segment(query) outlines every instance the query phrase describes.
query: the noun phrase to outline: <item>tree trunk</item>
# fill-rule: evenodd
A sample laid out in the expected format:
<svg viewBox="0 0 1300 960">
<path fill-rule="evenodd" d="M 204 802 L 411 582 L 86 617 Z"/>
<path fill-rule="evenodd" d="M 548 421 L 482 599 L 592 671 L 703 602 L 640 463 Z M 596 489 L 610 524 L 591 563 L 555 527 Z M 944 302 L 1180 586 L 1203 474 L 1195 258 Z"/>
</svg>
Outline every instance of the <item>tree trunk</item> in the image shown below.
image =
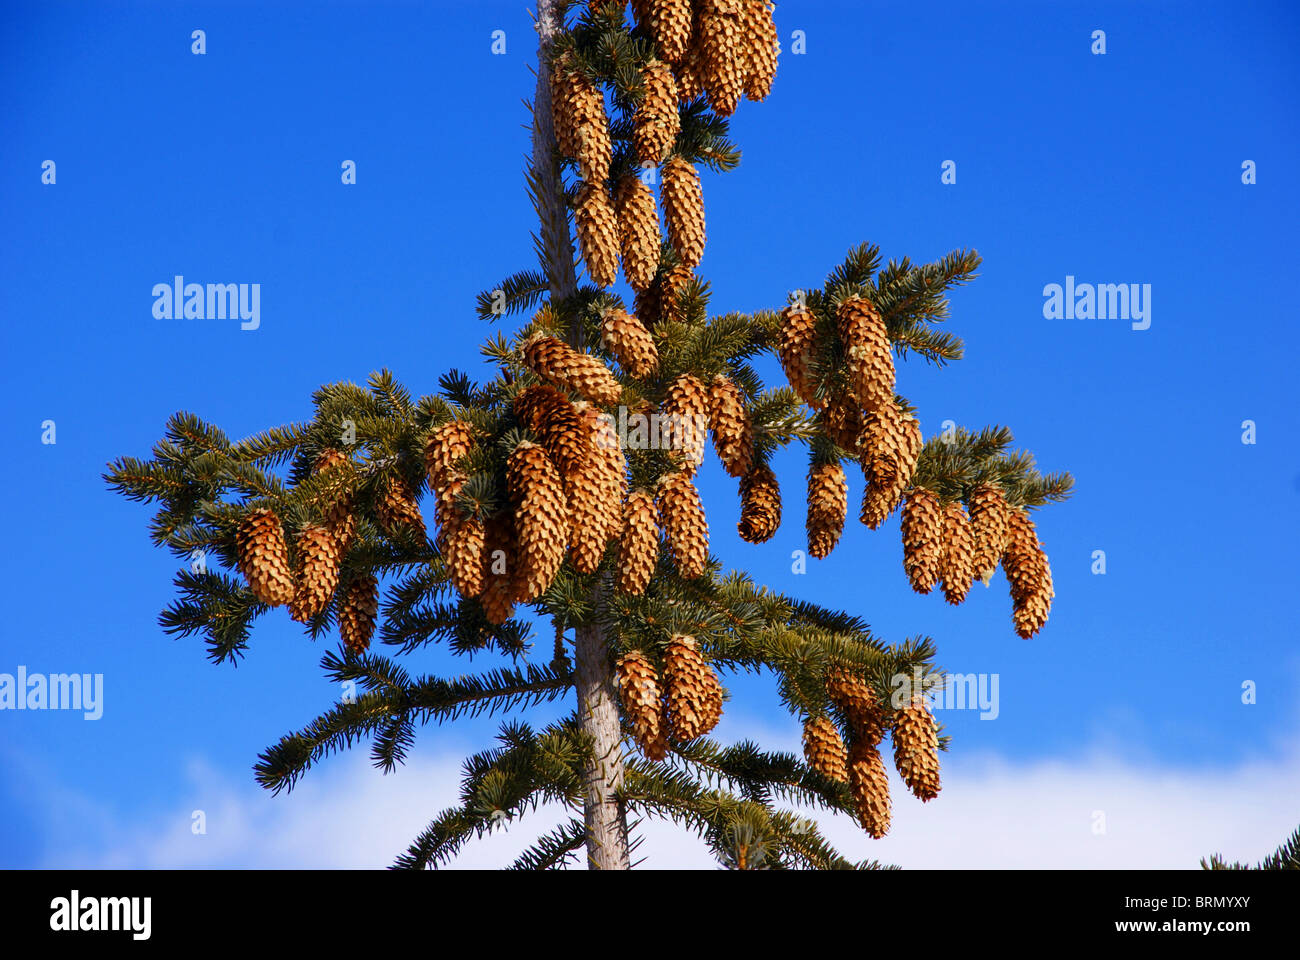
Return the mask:
<svg viewBox="0 0 1300 960">
<path fill-rule="evenodd" d="M 575 629 L 575 662 L 579 727 L 592 743 L 593 752 L 583 771 L 585 821 L 587 832 L 588 865 L 594 869 L 627 869 L 629 865 L 629 843 L 625 812 L 615 797 L 623 782 L 622 745 L 614 679 L 605 629 L 598 622 L 603 605 L 604 587 L 598 580 L 592 595 L 593 622 Z M 554 37 L 561 27 L 554 0 L 537 0 L 537 28 L 539 35 L 537 84 L 533 107 L 532 165 L 531 178 L 540 220 L 540 232 L 552 301 L 561 301 L 576 293 L 576 278 L 567 211 L 557 162 L 547 55 Z M 570 330 L 570 343 L 580 347 L 578 329 Z"/>
</svg>

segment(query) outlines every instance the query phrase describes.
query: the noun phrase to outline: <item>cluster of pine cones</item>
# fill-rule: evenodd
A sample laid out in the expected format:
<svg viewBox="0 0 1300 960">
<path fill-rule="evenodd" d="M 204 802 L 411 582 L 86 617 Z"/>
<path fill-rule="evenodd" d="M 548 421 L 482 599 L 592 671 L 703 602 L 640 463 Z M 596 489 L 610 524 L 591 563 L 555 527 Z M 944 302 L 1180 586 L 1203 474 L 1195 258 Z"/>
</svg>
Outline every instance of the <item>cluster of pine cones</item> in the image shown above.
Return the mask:
<svg viewBox="0 0 1300 960">
<path fill-rule="evenodd" d="M 849 784 L 860 824 L 874 838 L 882 838 L 889 829 L 891 808 L 886 767 L 878 748 L 886 732 L 891 734 L 896 769 L 913 794 L 924 802 L 935 798 L 940 790 L 937 726 L 921 694 L 888 719 L 869 683 L 844 671 L 836 671 L 827 679 L 827 691 L 832 701 L 841 708 L 849 726 L 848 747 L 834 723 L 826 716 L 811 717 L 805 721 L 803 738 L 805 757 L 811 768 L 828 779 Z"/>
<path fill-rule="evenodd" d="M 836 308 L 837 333 L 846 363 L 847 387 L 829 396 L 819 391 L 813 361 L 817 346 L 816 315 L 799 302 L 783 309 L 777 352 L 790 386 L 805 404 L 819 413 L 826 433 L 839 447 L 856 454 L 866 480 L 859 519 L 874 530 L 902 504 L 902 535 L 905 569 L 913 589 L 926 595 L 941 581 L 945 599 L 953 605 L 963 602 L 975 578 L 987 583 L 1001 561 L 1010 583 L 1015 628 L 1020 636 L 1030 638 L 1045 624 L 1054 594 L 1049 563 L 1026 511 L 1011 507 L 995 484 L 982 485 L 969 494 L 969 515 L 959 500 L 943 505 L 933 492 L 912 484 L 923 442 L 918 420 L 903 413 L 894 401 L 895 373 L 886 325 L 877 309 L 866 297 L 846 297 Z M 840 540 L 847 512 L 848 483 L 838 458 L 815 463 L 809 471 L 807 527 L 809 554 L 824 559 Z"/>
<path fill-rule="evenodd" d="M 723 690 L 715 672 L 700 653 L 693 637 L 673 634 L 664 652 L 662 683 L 651 659 L 641 651 L 631 651 L 619 659 L 616 672 L 621 701 L 639 748 L 648 759 L 659 761 L 666 757 L 670 739 L 684 744 L 710 732 L 718 723 L 722 714 Z"/>
<path fill-rule="evenodd" d="M 307 624 L 326 610 L 340 587 L 342 561 L 355 534 L 356 524 L 352 500 L 353 470 L 351 461 L 337 450 L 327 449 L 315 460 L 314 473 L 323 475 L 322 489 L 326 491 L 319 506 L 323 522 L 304 525 L 296 534 L 293 564 L 282 524 L 272 509 L 253 509 L 241 520 L 235 535 L 238 567 L 258 601 L 273 607 L 287 605 L 293 619 Z M 342 586 L 338 615 L 340 635 L 346 646 L 358 653 L 368 648 L 378 615 L 378 581 L 373 575 L 353 572 Z M 389 482 L 375 507 L 381 523 L 394 529 L 396 525 L 414 523 L 424 532 L 413 493 L 402 483 Z"/>
<path fill-rule="evenodd" d="M 691 0 L 633 0 L 637 21 L 653 37 L 658 56 L 641 69 L 642 95 L 633 119 L 633 145 L 642 170 L 662 165 L 660 198 L 669 241 L 686 275 L 700 263 L 705 245 L 705 219 L 699 174 L 692 163 L 672 152 L 680 131 L 679 103 L 689 103 L 704 92 L 716 114 L 731 115 L 743 94 L 756 101 L 767 97 L 776 69 L 777 37 L 768 0 L 700 0 L 692 6 Z M 603 89 L 566 51 L 551 62 L 552 116 L 559 153 L 575 162 L 581 179 L 576 188 L 575 227 L 591 281 L 604 288 L 616 281 L 620 260 L 629 285 L 641 296 L 650 290 L 660 263 L 661 234 L 654 196 L 645 179 L 635 169 L 620 176 L 610 189 L 613 148 Z"/>
</svg>

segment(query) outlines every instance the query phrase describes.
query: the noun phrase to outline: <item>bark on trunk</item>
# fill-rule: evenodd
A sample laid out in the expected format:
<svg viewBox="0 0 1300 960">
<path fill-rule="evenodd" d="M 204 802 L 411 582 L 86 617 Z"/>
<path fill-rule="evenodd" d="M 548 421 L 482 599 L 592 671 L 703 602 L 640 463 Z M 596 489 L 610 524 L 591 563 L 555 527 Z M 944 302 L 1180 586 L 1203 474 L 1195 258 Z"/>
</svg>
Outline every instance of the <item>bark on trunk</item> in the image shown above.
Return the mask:
<svg viewBox="0 0 1300 960">
<path fill-rule="evenodd" d="M 579 727 L 591 740 L 593 753 L 583 772 L 588 864 L 592 869 L 628 869 L 629 845 L 625 812 L 615 797 L 623 782 L 622 746 L 612 664 L 604 628 L 594 623 L 575 629 L 575 665 Z M 556 155 L 547 57 L 550 46 L 561 26 L 554 0 L 537 0 L 537 27 L 539 35 L 538 73 L 533 117 L 532 178 L 540 220 L 540 234 L 546 262 L 552 300 L 564 300 L 577 292 L 573 250 Z M 598 582 L 591 597 L 596 620 L 603 606 L 604 587 Z M 570 330 L 570 343 L 579 347 L 578 330 Z"/>
</svg>

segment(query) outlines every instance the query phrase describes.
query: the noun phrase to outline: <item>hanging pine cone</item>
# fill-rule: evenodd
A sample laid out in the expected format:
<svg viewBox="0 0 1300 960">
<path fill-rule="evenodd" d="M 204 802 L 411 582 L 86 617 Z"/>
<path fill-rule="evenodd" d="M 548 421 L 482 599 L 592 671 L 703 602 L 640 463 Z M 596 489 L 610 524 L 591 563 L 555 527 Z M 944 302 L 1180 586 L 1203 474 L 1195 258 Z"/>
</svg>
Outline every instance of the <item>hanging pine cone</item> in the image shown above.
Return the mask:
<svg viewBox="0 0 1300 960">
<path fill-rule="evenodd" d="M 642 71 L 643 96 L 634 116 L 633 138 L 637 157 L 641 164 L 659 165 L 672 148 L 680 132 L 677 85 L 669 66 L 659 61 L 650 61 Z"/>
<path fill-rule="evenodd" d="M 972 584 L 974 560 L 974 541 L 969 519 L 960 502 L 954 502 L 947 505 L 944 512 L 942 552 L 940 566 L 940 574 L 946 602 L 957 606 L 964 601 Z"/>
<path fill-rule="evenodd" d="M 458 470 L 458 466 L 474 447 L 474 429 L 470 423 L 462 420 L 450 420 L 439 427 L 430 435 L 425 448 L 425 465 L 430 490 L 436 493 L 443 489 Z"/>
<path fill-rule="evenodd" d="M 548 384 L 537 384 L 520 391 L 512 402 L 512 408 L 516 416 L 529 431 L 536 436 L 564 480 L 576 474 L 593 457 L 592 444 L 581 413 L 562 391 Z"/>
<path fill-rule="evenodd" d="M 849 776 L 848 769 L 847 750 L 838 730 L 828 717 L 808 718 L 804 724 L 803 741 L 805 758 L 812 769 L 828 779 L 841 782 L 848 782 Z"/>
<path fill-rule="evenodd" d="M 424 539 L 426 533 L 425 526 L 420 512 L 415 491 L 402 474 L 391 474 L 385 480 L 374 506 L 376 519 L 383 531 L 392 538 L 412 534 Z"/>
<path fill-rule="evenodd" d="M 937 726 L 923 696 L 917 694 L 908 706 L 897 711 L 892 732 L 895 766 L 904 781 L 915 796 L 923 801 L 934 799 L 940 791 Z"/>
<path fill-rule="evenodd" d="M 339 629 L 341 639 L 347 648 L 358 655 L 367 650 L 375 627 L 378 614 L 378 580 L 370 574 L 358 574 L 351 577 L 345 590 L 339 613 Z"/>
<path fill-rule="evenodd" d="M 674 634 L 667 647 L 664 658 L 664 674 L 666 689 L 666 715 L 673 737 L 681 742 L 689 742 L 711 731 L 721 717 L 721 686 L 713 670 L 700 653 L 693 637 Z"/>
<path fill-rule="evenodd" d="M 340 554 L 346 553 L 355 535 L 356 519 L 353 512 L 355 473 L 351 460 L 337 449 L 325 448 L 318 456 L 313 467 L 313 473 L 317 475 L 329 473 L 330 483 L 318 506 L 325 525 L 334 537 Z"/>
<path fill-rule="evenodd" d="M 700 0 L 697 42 L 701 44 L 703 56 L 703 83 L 713 111 L 721 116 L 729 116 L 734 112 L 743 92 L 748 56 L 748 45 L 744 32 L 744 16 L 742 0 Z"/>
<path fill-rule="evenodd" d="M 834 397 L 823 409 L 821 415 L 822 424 L 826 434 L 839 447 L 851 453 L 857 452 L 859 440 L 865 427 L 862 411 L 855 395 L 850 392 L 842 392 Z"/>
<path fill-rule="evenodd" d="M 709 387 L 709 418 L 715 449 L 727 473 L 734 477 L 741 477 L 748 473 L 754 454 L 754 440 L 752 424 L 744 402 L 744 395 L 735 383 L 723 375 L 717 375 Z"/>
<path fill-rule="evenodd" d="M 679 573 L 682 577 L 690 579 L 702 576 L 708 559 L 708 527 L 703 505 L 696 487 L 686 472 L 676 472 L 660 480 L 657 501 L 659 511 Z"/>
<path fill-rule="evenodd" d="M 705 54 L 703 45 L 698 36 L 694 36 L 680 60 L 673 64 L 673 72 L 677 88 L 679 104 L 686 105 L 692 103 L 704 93 L 704 74 Z"/>
<path fill-rule="evenodd" d="M 464 599 L 480 596 L 483 588 L 483 559 L 485 530 L 483 520 L 477 514 L 466 517 L 461 517 L 449 531 L 446 538 L 444 558 L 451 584 Z"/>
<path fill-rule="evenodd" d="M 294 596 L 289 605 L 291 618 L 302 623 L 308 623 L 326 609 L 338 585 L 340 556 L 335 536 L 326 526 L 308 525 L 302 528 L 296 540 L 298 564 Z"/>
<path fill-rule="evenodd" d="M 826 404 L 816 397 L 816 384 L 812 369 L 812 360 L 815 348 L 816 318 L 808 308 L 801 304 L 792 304 L 784 308 L 781 313 L 782 320 L 777 348 L 778 355 L 789 384 L 799 398 L 812 409 L 819 410 Z"/>
<path fill-rule="evenodd" d="M 508 512 L 502 511 L 484 521 L 483 576 L 483 588 L 478 598 L 489 622 L 495 625 L 504 624 L 513 614 L 517 595 L 520 591 L 517 585 L 518 552 L 515 539 L 513 520 Z"/>
<path fill-rule="evenodd" d="M 235 534 L 239 570 L 246 578 L 250 590 L 259 601 L 271 607 L 289 603 L 294 597 L 295 588 L 288 558 L 287 546 L 279 519 L 271 510 L 260 509 L 250 512 L 241 522 Z"/>
<path fill-rule="evenodd" d="M 972 492 L 969 502 L 969 510 L 975 544 L 975 556 L 973 577 L 987 583 L 996 570 L 1007 539 L 1007 528 L 1009 508 L 1000 489 L 990 484 L 983 484 Z"/>
<path fill-rule="evenodd" d="M 574 210 L 575 229 L 587 271 L 593 283 L 601 287 L 609 287 L 616 281 L 619 264 L 619 226 L 608 191 L 603 181 L 583 182 L 577 191 Z"/>
<path fill-rule="evenodd" d="M 689 46 L 693 27 L 693 17 L 690 0 L 648 0 L 648 17 L 644 23 L 649 29 L 661 57 L 668 62 L 676 63 L 683 55 Z"/>
<path fill-rule="evenodd" d="M 904 553 L 904 564 L 913 591 L 927 595 L 938 581 L 943 544 L 943 513 L 937 498 L 925 488 L 915 487 L 905 498 L 902 512 L 901 531 Z"/>
<path fill-rule="evenodd" d="M 445 551 L 449 541 L 464 518 L 457 504 L 457 499 L 468 478 L 462 473 L 454 471 L 443 478 L 444 484 L 434 498 L 435 520 L 438 530 L 435 541 L 440 550 Z"/>
<path fill-rule="evenodd" d="M 847 512 L 847 483 L 843 468 L 837 461 L 814 464 L 809 471 L 806 528 L 810 555 L 819 559 L 825 558 L 835 547 L 842 533 Z"/>
<path fill-rule="evenodd" d="M 575 568 L 580 573 L 594 573 L 602 560 L 607 543 L 617 534 L 621 523 L 620 511 L 626 474 L 626 467 L 617 436 L 610 431 L 595 409 L 581 403 L 576 406 L 592 454 L 570 478 L 566 488 L 571 514 L 570 555 Z"/>
<path fill-rule="evenodd" d="M 1025 640 L 1037 633 L 1047 621 L 1054 592 L 1049 562 L 1036 533 L 1035 526 L 1024 509 L 1009 509 L 1007 519 L 1007 539 L 1001 561 L 1008 580 L 1013 601 L 1013 620 L 1017 634 Z"/>
<path fill-rule="evenodd" d="M 869 835 L 877 840 L 887 835 L 890 824 L 890 802 L 887 770 L 877 747 L 869 743 L 855 741 L 850 749 L 849 762 L 850 784 L 858 820 Z"/>
<path fill-rule="evenodd" d="M 683 265 L 693 270 L 701 261 L 706 240 L 704 208 L 699 174 L 693 165 L 681 157 L 675 157 L 665 163 L 662 172 L 661 201 L 670 242 Z"/>
<path fill-rule="evenodd" d="M 589 430 L 594 454 L 593 461 L 599 475 L 599 513 L 597 524 L 606 543 L 618 537 L 622 525 L 622 504 L 627 492 L 628 480 L 627 476 L 628 468 L 619 435 L 614 425 L 612 415 L 602 414 L 596 409 L 580 402 L 577 406 Z"/>
<path fill-rule="evenodd" d="M 658 511 L 653 498 L 646 490 L 636 490 L 629 495 L 624 506 L 624 522 L 620 545 L 618 571 L 618 589 L 623 593 L 633 595 L 643 594 L 653 574 L 658 559 L 659 545 Z"/>
<path fill-rule="evenodd" d="M 634 732 L 638 747 L 647 758 L 653 761 L 663 761 L 667 753 L 666 725 L 662 712 L 662 696 L 656 672 L 652 663 L 642 652 L 630 652 L 618 661 L 616 673 L 621 702 Z"/>
<path fill-rule="evenodd" d="M 912 478 L 921 447 L 919 424 L 914 418 L 904 417 L 894 404 L 890 403 L 865 417 L 859 445 L 860 460 L 866 482 L 860 518 L 870 529 L 876 529 L 897 508 Z"/>
<path fill-rule="evenodd" d="M 507 458 L 506 471 L 507 489 L 514 511 L 520 569 L 516 583 L 518 591 L 517 599 L 524 602 L 533 600 L 546 591 L 563 561 L 569 525 L 569 515 L 559 474 L 541 447 L 523 440 Z"/>
<path fill-rule="evenodd" d="M 867 682 L 841 668 L 835 668 L 829 672 L 826 682 L 827 692 L 832 702 L 843 710 L 848 720 L 853 739 L 872 745 L 878 744 L 883 738 L 887 724 L 879 698 Z"/>
<path fill-rule="evenodd" d="M 680 294 L 695 276 L 689 267 L 678 264 L 659 273 L 648 289 L 637 294 L 634 301 L 634 314 L 653 327 L 662 322 L 683 322 L 684 316 L 680 304 Z"/>
<path fill-rule="evenodd" d="M 640 176 L 629 172 L 619 180 L 615 202 L 623 269 L 629 284 L 636 291 L 648 289 L 658 269 L 661 245 L 658 215 L 653 192 Z"/>
<path fill-rule="evenodd" d="M 895 374 L 890 344 L 885 323 L 874 305 L 861 297 L 850 297 L 842 302 L 836 311 L 849 374 L 853 385 L 853 392 L 862 408 L 873 413 L 893 401 Z"/>
<path fill-rule="evenodd" d="M 764 543 L 773 536 L 779 527 L 781 519 L 781 500 L 777 477 L 767 464 L 755 464 L 740 482 L 741 514 L 738 524 L 738 532 L 742 539 L 751 543 Z"/>
<path fill-rule="evenodd" d="M 569 108 L 575 96 L 573 90 L 574 82 L 572 56 L 566 51 L 555 58 L 550 67 L 551 104 L 553 127 L 559 153 L 566 157 L 573 157 L 577 152 L 574 133 L 574 121 Z"/>
<path fill-rule="evenodd" d="M 702 464 L 711 403 L 709 393 L 698 379 L 690 374 L 682 374 L 670 385 L 663 404 L 660 421 L 661 440 L 665 447 L 674 451 L 673 457 L 687 472 L 692 472 Z"/>
<path fill-rule="evenodd" d="M 560 387 L 574 392 L 598 406 L 610 406 L 619 402 L 621 387 L 608 368 L 597 358 L 569 347 L 566 343 L 552 336 L 540 335 L 532 337 L 524 346 L 522 351 L 524 363 L 540 377 Z"/>
<path fill-rule="evenodd" d="M 572 59 L 566 56 L 560 60 L 558 73 L 553 71 L 552 105 L 557 144 L 562 153 L 576 161 L 581 179 L 590 183 L 602 183 L 608 178 L 612 154 L 612 146 L 602 90 L 586 78 L 574 65 Z"/>
<path fill-rule="evenodd" d="M 779 47 L 777 30 L 773 20 L 773 4 L 766 0 L 744 0 L 744 25 L 745 73 L 744 90 L 745 96 L 752 101 L 763 101 L 769 93 L 776 72 Z"/>
<path fill-rule="evenodd" d="M 606 309 L 602 319 L 601 327 L 603 348 L 614 355 L 627 373 L 638 379 L 643 379 L 657 372 L 659 360 L 658 353 L 653 337 L 637 318 L 616 307 Z"/>
</svg>

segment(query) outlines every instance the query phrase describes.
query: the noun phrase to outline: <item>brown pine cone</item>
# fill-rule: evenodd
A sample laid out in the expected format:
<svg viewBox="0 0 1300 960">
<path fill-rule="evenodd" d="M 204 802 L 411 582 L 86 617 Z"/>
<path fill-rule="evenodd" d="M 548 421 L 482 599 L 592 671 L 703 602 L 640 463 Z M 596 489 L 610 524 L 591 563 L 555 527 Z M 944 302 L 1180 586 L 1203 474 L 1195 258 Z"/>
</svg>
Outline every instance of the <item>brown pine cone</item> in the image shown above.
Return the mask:
<svg viewBox="0 0 1300 960">
<path fill-rule="evenodd" d="M 777 477 L 767 464 L 755 464 L 740 482 L 740 493 L 742 505 L 738 531 L 742 539 L 751 543 L 762 543 L 773 537 L 780 525 L 782 505 Z"/>
<path fill-rule="evenodd" d="M 964 601 L 972 584 L 974 561 L 974 540 L 969 519 L 960 502 L 954 502 L 947 505 L 944 511 L 942 552 L 940 566 L 940 574 L 946 602 L 957 606 Z"/>
<path fill-rule="evenodd" d="M 643 96 L 634 116 L 634 144 L 638 160 L 643 164 L 659 165 L 672 148 L 680 132 L 677 85 L 669 65 L 658 61 L 650 61 L 643 70 Z"/>
<path fill-rule="evenodd" d="M 902 512 L 901 533 L 904 550 L 904 564 L 913 591 L 927 595 L 938 581 L 943 544 L 943 513 L 937 498 L 925 488 L 915 487 L 906 495 Z"/>
<path fill-rule="evenodd" d="M 623 268 L 629 284 L 636 291 L 646 290 L 653 281 L 658 268 L 661 246 L 658 213 L 653 192 L 640 176 L 629 172 L 619 180 L 615 201 Z"/>
<path fill-rule="evenodd" d="M 872 745 L 878 744 L 883 738 L 887 725 L 887 721 L 879 698 L 868 683 L 863 679 L 850 673 L 842 668 L 834 668 L 828 674 L 826 684 L 828 694 L 832 702 L 843 710 L 848 721 L 853 739 Z"/>
<path fill-rule="evenodd" d="M 844 392 L 834 397 L 821 412 L 821 419 L 825 433 L 838 447 L 855 454 L 864 426 L 863 414 L 856 396 L 850 392 Z"/>
<path fill-rule="evenodd" d="M 507 488 L 514 511 L 519 566 L 516 599 L 522 602 L 532 601 L 546 591 L 563 561 L 569 525 L 569 515 L 559 474 L 541 447 L 523 440 L 507 458 L 506 472 Z"/>
<path fill-rule="evenodd" d="M 669 387 L 661 411 L 661 439 L 666 448 L 674 451 L 673 458 L 687 471 L 692 473 L 702 462 L 711 404 L 710 394 L 699 380 L 691 374 L 682 374 Z"/>
<path fill-rule="evenodd" d="M 636 490 L 629 495 L 624 506 L 624 523 L 620 546 L 618 572 L 618 589 L 625 594 L 636 595 L 643 594 L 653 574 L 658 558 L 659 542 L 658 512 L 653 497 L 645 490 Z"/>
<path fill-rule="evenodd" d="M 610 406 L 618 403 L 622 388 L 604 363 L 591 355 L 575 350 L 553 336 L 539 335 L 530 339 L 522 349 L 524 363 L 541 378 L 557 386 L 574 392 L 598 406 Z"/>
<path fill-rule="evenodd" d="M 464 420 L 450 420 L 432 432 L 425 446 L 425 464 L 430 490 L 436 494 L 445 487 L 464 459 L 474 447 L 474 427 Z"/>
<path fill-rule="evenodd" d="M 538 439 L 564 480 L 572 476 L 590 460 L 593 454 L 591 440 L 582 415 L 563 392 L 550 384 L 537 384 L 520 391 L 512 402 L 512 409 L 522 424 Z"/>
<path fill-rule="evenodd" d="M 601 326 L 603 348 L 614 355 L 627 373 L 638 379 L 643 379 L 657 372 L 659 363 L 658 352 L 653 337 L 637 318 L 616 307 L 606 309 L 603 316 Z"/>
<path fill-rule="evenodd" d="M 591 281 L 601 287 L 609 287 L 616 281 L 619 264 L 619 224 L 608 191 L 603 181 L 587 181 L 578 188 L 574 210 L 575 228 L 584 261 Z"/>
<path fill-rule="evenodd" d="M 842 302 L 837 310 L 841 338 L 843 342 L 848 370 L 858 402 L 865 411 L 873 412 L 894 401 L 895 373 L 890 345 L 885 324 L 874 304 L 858 297 L 850 297 Z"/>
<path fill-rule="evenodd" d="M 693 37 L 684 54 L 673 66 L 673 72 L 676 83 L 679 104 L 685 105 L 693 102 L 704 93 L 704 85 L 705 53 L 703 44 L 698 37 Z"/>
<path fill-rule="evenodd" d="M 808 718 L 804 725 L 803 740 L 805 758 L 812 769 L 828 779 L 847 783 L 849 778 L 847 750 L 838 730 L 828 717 Z"/>
<path fill-rule="evenodd" d="M 812 361 L 815 349 L 816 318 L 805 305 L 793 304 L 784 308 L 781 313 L 782 321 L 777 348 L 777 353 L 789 383 L 797 396 L 813 410 L 818 410 L 826 405 L 816 397 L 816 384 L 812 369 Z"/>
<path fill-rule="evenodd" d="M 565 154 L 576 161 L 581 179 L 589 183 L 602 183 L 608 178 L 612 154 L 612 147 L 603 93 L 600 87 L 592 83 L 579 71 L 568 66 L 567 62 L 558 90 L 553 91 L 553 102 L 557 93 L 563 97 L 563 105 L 553 113 L 557 121 L 557 144 Z M 565 123 L 564 134 L 560 134 L 560 122 Z"/>
<path fill-rule="evenodd" d="M 746 62 L 744 88 L 745 96 L 752 101 L 763 101 L 769 93 L 776 72 L 779 47 L 777 30 L 773 20 L 773 4 L 766 0 L 744 0 L 744 41 Z"/>
<path fill-rule="evenodd" d="M 374 508 L 376 519 L 383 531 L 391 537 L 399 537 L 409 531 L 421 538 L 426 537 L 426 530 L 419 508 L 416 492 L 402 474 L 390 474 L 383 482 L 380 494 L 376 497 Z"/>
<path fill-rule="evenodd" d="M 660 480 L 657 501 L 660 515 L 680 576 L 690 579 L 703 576 L 708 558 L 708 525 L 700 496 L 689 474 L 679 471 Z"/>
<path fill-rule="evenodd" d="M 340 554 L 335 536 L 327 527 L 320 525 L 307 525 L 302 528 L 297 537 L 298 566 L 294 596 L 289 605 L 291 619 L 306 624 L 325 610 L 333 596 L 339 580 Z"/>
<path fill-rule="evenodd" d="M 915 796 L 923 801 L 934 799 L 940 790 L 937 726 L 923 696 L 915 696 L 910 705 L 899 710 L 895 718 L 892 734 L 896 769 Z"/>
<path fill-rule="evenodd" d="M 820 559 L 825 558 L 834 548 L 842 534 L 847 511 L 847 483 L 842 466 L 837 462 L 817 463 L 809 470 L 806 526 L 810 556 Z"/>
<path fill-rule="evenodd" d="M 513 519 L 508 511 L 502 511 L 484 520 L 483 577 L 483 588 L 478 598 L 489 622 L 495 625 L 503 624 L 513 615 L 517 594 L 521 592 L 518 583 L 518 550 L 515 536 Z"/>
<path fill-rule="evenodd" d="M 683 265 L 693 270 L 701 261 L 706 241 L 704 208 L 699 174 L 693 165 L 681 157 L 674 157 L 665 163 L 662 172 L 661 200 L 670 243 Z"/>
<path fill-rule="evenodd" d="M 646 757 L 654 761 L 662 761 L 667 755 L 666 721 L 663 716 L 662 695 L 656 672 L 652 663 L 643 653 L 633 651 L 618 660 L 616 673 L 621 701 L 634 733 L 639 748 Z"/>
<path fill-rule="evenodd" d="M 601 563 L 607 543 L 618 533 L 621 522 L 621 503 L 626 480 L 626 466 L 617 437 L 602 420 L 598 411 L 584 403 L 576 405 L 592 454 L 572 476 L 566 486 L 571 520 L 570 537 L 570 555 L 575 568 L 579 573 L 593 573 Z"/>
<path fill-rule="evenodd" d="M 340 637 L 347 648 L 357 654 L 367 651 L 374 630 L 378 614 L 378 580 L 370 574 L 356 574 L 351 577 L 345 590 L 339 613 L 339 625 Z"/>
<path fill-rule="evenodd" d="M 702 48 L 703 83 L 713 111 L 721 116 L 730 116 L 736 108 L 744 90 L 745 74 L 748 64 L 748 45 L 744 32 L 744 14 L 741 0 L 701 0 L 698 13 L 698 41 Z"/>
<path fill-rule="evenodd" d="M 887 770 L 877 747 L 867 742 L 854 741 L 850 750 L 849 759 L 850 784 L 859 822 L 870 836 L 876 839 L 882 838 L 887 834 L 890 824 L 890 802 Z"/>
<path fill-rule="evenodd" d="M 673 737 L 681 742 L 689 742 L 711 731 L 721 716 L 721 686 L 714 671 L 699 652 L 694 637 L 674 634 L 667 647 L 664 658 L 665 695 L 667 720 Z"/>
<path fill-rule="evenodd" d="M 451 584 L 464 599 L 480 596 L 483 589 L 483 561 L 485 530 L 483 520 L 475 514 L 460 519 L 448 533 L 444 556 Z"/>
<path fill-rule="evenodd" d="M 693 25 L 693 19 L 690 0 L 648 0 L 648 16 L 644 24 L 649 29 L 661 57 L 668 62 L 676 63 L 684 54 L 690 43 Z"/>
<path fill-rule="evenodd" d="M 1009 508 L 1000 488 L 989 484 L 984 484 L 974 489 L 969 501 L 969 510 L 975 544 L 975 556 L 973 577 L 987 583 L 996 570 L 1006 543 Z"/>
<path fill-rule="evenodd" d="M 1036 533 L 1035 526 L 1024 509 L 1009 509 L 1007 520 L 1007 542 L 1000 560 L 1009 583 L 1014 606 L 1013 620 L 1017 634 L 1025 640 L 1037 633 L 1047 621 L 1054 593 L 1049 562 Z"/>
<path fill-rule="evenodd" d="M 709 416 L 715 449 L 727 473 L 734 477 L 741 477 L 748 473 L 754 455 L 754 438 L 752 424 L 744 402 L 744 395 L 735 383 L 723 375 L 717 375 L 709 387 Z"/>
<path fill-rule="evenodd" d="M 691 269 L 680 264 L 660 272 L 647 290 L 637 294 L 634 303 L 635 315 L 654 328 L 661 322 L 682 322 L 684 318 L 679 299 L 681 291 L 690 283 L 694 275 Z"/>
<path fill-rule="evenodd" d="M 859 445 L 859 456 L 866 482 L 860 518 L 870 529 L 876 529 L 899 505 L 914 473 L 921 446 L 919 425 L 914 418 L 904 417 L 892 402 L 866 417 Z"/>
<path fill-rule="evenodd" d="M 241 521 L 235 536 L 240 571 L 246 578 L 250 590 L 259 601 L 271 607 L 289 603 L 294 598 L 295 588 L 289 562 L 287 546 L 279 519 L 271 510 L 253 510 Z"/>
<path fill-rule="evenodd" d="M 346 553 L 355 535 L 356 519 L 353 512 L 355 481 L 355 470 L 350 459 L 338 450 L 327 448 L 321 451 L 314 464 L 313 473 L 319 476 L 331 470 L 329 486 L 317 506 L 324 523 L 335 538 L 340 555 Z"/>
</svg>

